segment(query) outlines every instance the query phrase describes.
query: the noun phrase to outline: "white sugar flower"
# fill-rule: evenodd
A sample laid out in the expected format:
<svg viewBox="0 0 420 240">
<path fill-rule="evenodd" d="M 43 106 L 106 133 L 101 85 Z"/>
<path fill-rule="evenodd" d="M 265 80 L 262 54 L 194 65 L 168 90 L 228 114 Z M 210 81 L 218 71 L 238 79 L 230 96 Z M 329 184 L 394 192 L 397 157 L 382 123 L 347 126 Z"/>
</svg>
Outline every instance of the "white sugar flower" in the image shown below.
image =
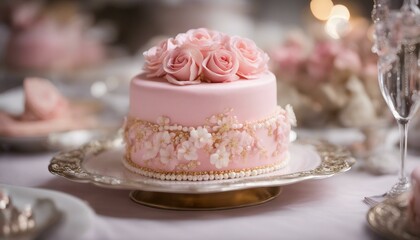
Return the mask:
<svg viewBox="0 0 420 240">
<path fill-rule="evenodd" d="M 154 135 L 153 140 L 153 144 L 158 147 L 166 147 L 170 142 L 171 144 L 171 137 L 168 131 L 163 131 L 165 132 L 158 132 L 158 133 Z"/>
<path fill-rule="evenodd" d="M 205 146 L 206 145 L 210 145 L 213 143 L 212 136 L 207 130 L 206 128 L 199 127 L 196 129 L 194 129 L 190 131 L 190 136 L 189 141 L 193 143 L 196 148 L 201 148 Z"/>
<path fill-rule="evenodd" d="M 160 156 L 160 162 L 166 165 L 171 162 L 175 161 L 174 146 L 171 144 L 163 148 L 161 148 L 159 152 Z"/>
<path fill-rule="evenodd" d="M 285 109 L 287 113 L 287 118 L 288 116 L 289 121 L 292 126 L 296 126 L 297 122 L 297 120 L 292 106 L 288 104 L 289 105 L 286 105 Z"/>
<path fill-rule="evenodd" d="M 234 155 L 238 155 L 252 146 L 254 142 L 254 138 L 246 132 L 244 131 L 234 131 L 229 134 L 230 136 L 230 142 L 229 144 L 231 153 Z"/>
<path fill-rule="evenodd" d="M 229 153 L 226 151 L 225 147 L 220 147 L 216 152 L 216 153 L 211 154 L 210 159 L 211 164 L 215 165 L 217 169 L 220 169 L 224 167 L 227 167 L 229 163 L 230 157 Z"/>
<path fill-rule="evenodd" d="M 170 123 L 170 119 L 169 118 L 164 116 L 159 116 L 161 117 L 158 117 L 156 122 L 157 122 L 159 125 L 164 126 L 168 125 Z"/>
<path fill-rule="evenodd" d="M 153 145 L 153 143 L 149 141 L 145 141 L 147 142 L 144 142 L 144 151 L 143 158 L 144 160 L 148 160 L 153 158 L 156 157 L 159 151 L 159 148 Z"/>
<path fill-rule="evenodd" d="M 184 141 L 179 147 L 177 151 L 177 155 L 178 159 L 184 159 L 189 161 L 198 159 L 197 149 L 195 147 L 192 143 L 188 141 Z"/>
</svg>

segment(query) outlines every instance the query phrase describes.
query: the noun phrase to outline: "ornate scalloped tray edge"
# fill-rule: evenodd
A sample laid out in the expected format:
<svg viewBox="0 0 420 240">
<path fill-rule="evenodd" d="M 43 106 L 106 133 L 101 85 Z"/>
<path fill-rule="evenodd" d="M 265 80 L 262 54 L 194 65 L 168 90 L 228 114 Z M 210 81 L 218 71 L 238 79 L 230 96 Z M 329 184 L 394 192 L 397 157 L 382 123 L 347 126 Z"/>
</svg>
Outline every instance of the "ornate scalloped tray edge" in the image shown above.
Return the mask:
<svg viewBox="0 0 420 240">
<path fill-rule="evenodd" d="M 67 152 L 62 152 L 53 157 L 48 167 L 49 171 L 54 174 L 76 182 L 91 183 L 103 187 L 136 190 L 187 193 L 205 193 L 236 190 L 256 187 L 279 186 L 290 184 L 310 179 L 320 179 L 329 177 L 338 173 L 347 172 L 356 161 L 347 150 L 341 147 L 322 141 L 299 141 L 293 144 L 307 144 L 311 145 L 315 148 L 321 159 L 321 163 L 315 168 L 310 170 L 280 175 L 260 175 L 252 178 L 242 178 L 226 180 L 221 180 L 214 183 L 216 181 L 192 182 L 182 182 L 186 184 L 179 188 L 172 188 L 170 181 L 165 181 L 146 178 L 142 181 L 134 181 L 128 178 L 118 178 L 89 172 L 83 166 L 83 161 L 89 156 L 96 156 L 104 152 L 121 146 L 122 142 L 122 138 L 117 138 L 99 141 L 93 141 L 78 148 Z"/>
</svg>

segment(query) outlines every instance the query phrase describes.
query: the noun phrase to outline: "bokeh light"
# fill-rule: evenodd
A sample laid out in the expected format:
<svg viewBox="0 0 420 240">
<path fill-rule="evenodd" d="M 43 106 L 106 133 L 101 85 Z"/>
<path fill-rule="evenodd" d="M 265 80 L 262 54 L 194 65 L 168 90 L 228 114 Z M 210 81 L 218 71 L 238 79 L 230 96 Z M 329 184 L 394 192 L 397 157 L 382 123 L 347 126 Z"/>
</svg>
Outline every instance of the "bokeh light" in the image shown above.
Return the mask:
<svg viewBox="0 0 420 240">
<path fill-rule="evenodd" d="M 329 16 L 328 20 L 325 25 L 325 30 L 328 35 L 335 39 L 339 39 L 342 36 L 348 31 L 349 27 L 350 13 L 347 7 L 343 5 L 334 5 Z"/>
<path fill-rule="evenodd" d="M 332 1 L 330 0 L 312 0 L 310 3 L 310 8 L 312 12 L 312 13 L 317 19 L 322 20 L 324 21 L 328 19 L 332 10 L 333 6 L 334 6 Z"/>
<path fill-rule="evenodd" d="M 329 18 L 342 18 L 348 20 L 350 19 L 350 13 L 347 7 L 339 4 L 340 5 L 334 5 L 331 10 L 331 12 Z"/>
</svg>

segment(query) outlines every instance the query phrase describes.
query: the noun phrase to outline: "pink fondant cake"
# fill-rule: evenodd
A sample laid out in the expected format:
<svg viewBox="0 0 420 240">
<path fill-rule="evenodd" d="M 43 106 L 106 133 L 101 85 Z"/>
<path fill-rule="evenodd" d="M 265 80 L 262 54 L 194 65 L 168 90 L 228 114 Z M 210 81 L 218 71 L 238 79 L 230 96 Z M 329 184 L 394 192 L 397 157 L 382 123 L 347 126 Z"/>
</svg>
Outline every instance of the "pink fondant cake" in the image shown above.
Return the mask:
<svg viewBox="0 0 420 240">
<path fill-rule="evenodd" d="M 190 180 L 194 181 L 223 179 L 243 177 L 274 171 L 287 163 L 289 157 L 288 150 L 290 126 L 296 122 L 290 105 L 283 109 L 277 105 L 276 80 L 274 75 L 267 70 L 268 56 L 250 40 L 237 37 L 231 37 L 221 33 L 204 29 L 195 29 L 162 42 L 144 53 L 146 59 L 145 72 L 132 79 L 130 87 L 130 106 L 125 128 L 126 154 L 123 163 L 129 169 L 140 174 L 164 180 Z"/>
<path fill-rule="evenodd" d="M 410 232 L 411 232 L 419 236 L 420 236 L 420 166 L 416 168 L 415 168 L 411 175 L 412 183 L 412 191 L 411 196 L 409 202 L 408 213 L 409 217 L 408 219 L 409 223 L 408 224 Z"/>
</svg>

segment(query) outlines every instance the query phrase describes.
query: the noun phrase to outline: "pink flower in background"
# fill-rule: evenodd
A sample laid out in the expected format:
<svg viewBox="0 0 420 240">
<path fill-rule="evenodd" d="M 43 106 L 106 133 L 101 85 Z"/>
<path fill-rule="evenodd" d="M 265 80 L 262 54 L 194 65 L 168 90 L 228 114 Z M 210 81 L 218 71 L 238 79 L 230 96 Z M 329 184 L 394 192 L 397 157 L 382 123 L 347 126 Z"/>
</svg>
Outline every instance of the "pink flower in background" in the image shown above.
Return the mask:
<svg viewBox="0 0 420 240">
<path fill-rule="evenodd" d="M 325 80 L 331 72 L 334 66 L 334 59 L 340 50 L 339 44 L 333 41 L 328 41 L 324 42 L 321 42 L 316 45 L 313 52 L 310 56 L 308 60 L 307 69 L 310 77 L 316 80 Z"/>
<path fill-rule="evenodd" d="M 246 79 L 250 79 L 257 78 L 260 74 L 264 72 L 268 69 L 267 65 L 269 58 L 267 54 L 257 47 L 255 43 L 248 39 L 234 36 L 230 38 L 228 49 L 237 54 L 239 62 L 239 67 L 237 75 Z"/>
<path fill-rule="evenodd" d="M 228 82 L 237 80 L 239 78 L 236 74 L 238 70 L 239 66 L 238 58 L 237 58 L 236 54 L 232 52 L 225 49 L 219 49 L 208 53 L 208 56 L 204 60 L 202 64 L 203 68 L 204 77 L 206 81 L 213 82 Z"/>
<path fill-rule="evenodd" d="M 371 79 L 377 79 L 378 70 L 377 65 L 375 62 L 369 62 L 365 64 L 363 68 L 362 73 L 366 78 Z"/>
<path fill-rule="evenodd" d="M 346 70 L 357 73 L 360 72 L 362 65 L 360 58 L 357 53 L 349 49 L 341 49 L 337 54 L 334 61 L 334 67 L 340 70 Z"/>
<path fill-rule="evenodd" d="M 162 66 L 162 63 L 168 52 L 168 51 L 172 50 L 176 47 L 176 43 L 174 39 L 172 38 L 165 40 L 160 42 L 158 45 L 151 48 L 143 53 L 146 62 L 145 67 L 145 69 L 148 73 L 147 77 L 162 77 L 165 73 Z"/>
<path fill-rule="evenodd" d="M 165 77 L 170 83 L 178 85 L 183 85 L 196 84 L 200 83 L 200 75 L 202 71 L 201 63 L 203 62 L 203 56 L 200 51 L 196 48 L 190 47 L 180 47 L 174 49 L 167 55 L 163 61 L 163 68 L 166 75 Z"/>
<path fill-rule="evenodd" d="M 285 43 L 285 45 L 275 50 L 271 55 L 273 59 L 277 64 L 277 66 L 282 73 L 290 74 L 294 74 L 298 73 L 299 69 L 302 68 L 307 58 L 307 54 L 306 54 L 304 46 L 300 42 L 291 40 Z"/>
</svg>

